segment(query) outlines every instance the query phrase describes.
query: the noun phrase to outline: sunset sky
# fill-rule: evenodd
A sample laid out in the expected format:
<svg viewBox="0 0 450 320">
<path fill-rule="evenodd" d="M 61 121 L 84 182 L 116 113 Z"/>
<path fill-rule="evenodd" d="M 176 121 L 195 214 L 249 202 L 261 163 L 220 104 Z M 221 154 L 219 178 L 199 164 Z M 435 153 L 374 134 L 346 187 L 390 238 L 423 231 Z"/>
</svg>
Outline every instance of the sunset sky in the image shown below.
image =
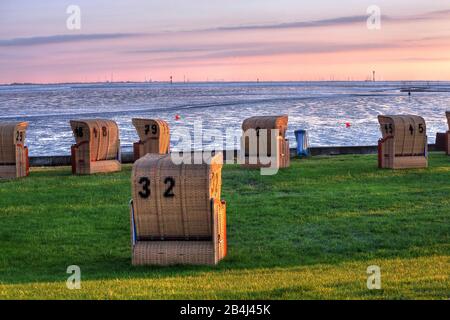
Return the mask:
<svg viewBox="0 0 450 320">
<path fill-rule="evenodd" d="M 0 5 L 0 83 L 23 82 L 88 82 L 109 80 L 120 81 L 167 81 L 171 75 L 175 81 L 212 81 L 216 80 L 235 81 L 316 80 L 366 80 L 375 69 L 379 80 L 450 80 L 450 1 L 446 0 L 369 0 L 319 0 L 313 1 L 291 0 L 153 0 L 149 1 L 127 0 L 58 0 L 48 1 L 1 0 Z M 69 30 L 65 24 L 69 16 L 65 11 L 69 5 L 78 5 L 81 10 L 81 30 Z M 381 30 L 369 30 L 366 22 L 368 18 L 367 7 L 377 5 L 381 10 Z"/>
</svg>

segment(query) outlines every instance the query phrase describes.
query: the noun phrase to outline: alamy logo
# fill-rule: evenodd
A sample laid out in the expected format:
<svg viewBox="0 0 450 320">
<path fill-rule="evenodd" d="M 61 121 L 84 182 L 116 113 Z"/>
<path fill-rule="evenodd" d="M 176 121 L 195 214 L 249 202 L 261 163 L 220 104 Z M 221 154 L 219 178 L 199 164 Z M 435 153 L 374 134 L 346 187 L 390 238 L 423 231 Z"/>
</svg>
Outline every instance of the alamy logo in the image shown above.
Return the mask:
<svg viewBox="0 0 450 320">
<path fill-rule="evenodd" d="M 214 154 L 221 151 L 225 151 L 227 164 L 237 163 L 242 164 L 259 165 L 261 175 L 275 175 L 278 171 L 278 148 L 277 139 L 279 135 L 279 129 L 274 129 L 270 130 L 266 129 L 249 129 L 242 133 L 231 128 L 227 128 L 224 133 L 217 129 L 207 129 L 203 130 L 203 125 L 202 121 L 194 121 L 193 126 L 193 130 L 187 127 L 180 127 L 172 134 L 173 138 L 176 142 L 174 148 L 179 150 L 171 152 L 171 159 L 173 163 L 177 165 L 184 164 L 198 164 L 205 163 L 209 164 Z M 236 142 L 240 143 L 241 149 L 238 153 L 237 160 L 234 156 L 234 147 Z M 206 150 L 200 152 L 194 152 L 203 148 Z"/>
<path fill-rule="evenodd" d="M 75 265 L 70 265 L 72 266 L 68 266 L 66 273 L 71 274 L 68 278 L 66 282 L 66 285 L 69 290 L 80 289 L 81 289 L 81 270 L 79 266 Z"/>
<path fill-rule="evenodd" d="M 381 288 L 381 270 L 379 266 L 374 265 L 367 267 L 367 276 L 368 274 L 367 283 L 367 288 L 370 290 L 380 290 Z"/>
<path fill-rule="evenodd" d="M 67 19 L 66 22 L 66 26 L 68 30 L 80 30 L 81 28 L 81 10 L 79 6 L 77 5 L 71 5 L 67 7 L 66 12 L 66 13 L 70 15 Z"/>
<path fill-rule="evenodd" d="M 370 30 L 380 30 L 381 28 L 381 9 L 380 7 L 376 5 L 372 5 L 367 8 L 367 13 L 369 16 L 367 20 L 367 28 Z"/>
</svg>

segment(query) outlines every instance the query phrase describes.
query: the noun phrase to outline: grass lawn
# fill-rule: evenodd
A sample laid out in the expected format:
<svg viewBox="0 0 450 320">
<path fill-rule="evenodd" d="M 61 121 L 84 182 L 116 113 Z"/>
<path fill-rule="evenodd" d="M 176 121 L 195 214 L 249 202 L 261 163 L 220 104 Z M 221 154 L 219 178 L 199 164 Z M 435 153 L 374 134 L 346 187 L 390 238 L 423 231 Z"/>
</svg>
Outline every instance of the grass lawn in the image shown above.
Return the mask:
<svg viewBox="0 0 450 320">
<path fill-rule="evenodd" d="M 223 172 L 223 199 L 227 200 L 228 236 L 228 257 L 216 267 L 131 267 L 129 210 L 131 166 L 125 166 L 120 173 L 90 176 L 72 176 L 69 168 L 33 169 L 29 178 L 13 181 L 0 181 L 0 299 L 274 299 L 450 299 L 450 158 L 440 153 L 431 153 L 429 169 L 396 171 L 377 169 L 376 156 L 350 156 L 320 157 L 304 160 L 294 160 L 290 167 L 273 176 L 260 176 L 258 170 L 246 170 L 234 165 L 225 166 Z M 66 286 L 68 265 L 80 265 L 82 276 L 81 290 L 69 290 Z M 381 267 L 381 290 L 368 290 L 366 269 L 372 264 Z"/>
</svg>

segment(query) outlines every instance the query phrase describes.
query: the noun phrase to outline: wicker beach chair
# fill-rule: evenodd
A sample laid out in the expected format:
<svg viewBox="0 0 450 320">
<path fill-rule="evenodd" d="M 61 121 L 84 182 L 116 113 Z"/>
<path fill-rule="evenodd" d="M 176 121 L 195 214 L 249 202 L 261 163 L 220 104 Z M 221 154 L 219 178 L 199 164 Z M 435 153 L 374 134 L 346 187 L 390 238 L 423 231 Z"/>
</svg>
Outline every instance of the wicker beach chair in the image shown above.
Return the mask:
<svg viewBox="0 0 450 320">
<path fill-rule="evenodd" d="M 163 154 L 169 153 L 170 145 L 170 132 L 168 123 L 162 120 L 156 119 L 143 119 L 133 118 L 132 122 L 136 129 L 140 140 L 133 144 L 134 156 L 135 161 L 148 153 Z"/>
<path fill-rule="evenodd" d="M 241 139 L 241 152 L 245 152 L 241 156 L 243 159 L 243 166 L 249 168 L 273 167 L 280 168 L 285 168 L 290 166 L 290 157 L 289 140 L 285 138 L 288 125 L 288 115 L 282 115 L 280 116 L 257 116 L 246 119 L 242 125 L 243 135 Z M 260 159 L 263 156 L 272 157 L 272 150 L 276 150 L 275 160 L 277 164 L 269 163 L 261 163 Z M 257 139 L 252 141 L 249 129 L 255 130 Z M 266 130 L 266 139 L 262 139 L 260 136 L 262 131 L 260 130 Z M 274 140 L 272 136 L 272 130 L 278 130 L 278 134 Z M 276 145 L 273 149 L 272 147 L 273 141 Z"/>
<path fill-rule="evenodd" d="M 117 125 L 114 121 L 97 119 L 93 120 L 77 120 L 69 121 L 75 137 L 76 144 L 71 147 L 72 161 L 72 170 L 73 174 L 88 174 L 114 172 L 121 170 L 120 149 L 119 130 Z"/>
<path fill-rule="evenodd" d="M 438 151 L 443 151 L 448 155 L 450 155 L 450 110 L 446 112 L 447 121 L 449 126 L 449 130 L 445 132 L 437 132 L 436 135 L 435 150 Z"/>
<path fill-rule="evenodd" d="M 403 169 L 408 168 L 424 168 L 428 166 L 427 153 L 427 143 L 426 124 L 424 119 L 420 116 L 408 115 L 380 116 L 378 118 L 383 138 L 379 140 L 378 147 L 379 168 Z"/>
<path fill-rule="evenodd" d="M 25 145 L 26 130 L 28 126 L 28 122 L 5 122 L 0 124 L 0 179 L 12 179 L 27 176 L 29 173 L 29 166 L 28 149 Z"/>
<path fill-rule="evenodd" d="M 450 111 L 447 111 L 446 114 L 448 124 L 449 128 L 445 135 L 445 151 L 447 155 L 450 155 Z"/>
<path fill-rule="evenodd" d="M 132 199 L 130 207 L 132 251 L 132 265 L 170 265 L 179 264 L 202 265 L 215 265 L 226 256 L 227 245 L 226 238 L 226 203 L 220 200 L 221 192 L 222 153 L 213 157 L 210 164 L 173 164 L 170 155 L 147 154 L 135 162 L 132 172 Z"/>
</svg>

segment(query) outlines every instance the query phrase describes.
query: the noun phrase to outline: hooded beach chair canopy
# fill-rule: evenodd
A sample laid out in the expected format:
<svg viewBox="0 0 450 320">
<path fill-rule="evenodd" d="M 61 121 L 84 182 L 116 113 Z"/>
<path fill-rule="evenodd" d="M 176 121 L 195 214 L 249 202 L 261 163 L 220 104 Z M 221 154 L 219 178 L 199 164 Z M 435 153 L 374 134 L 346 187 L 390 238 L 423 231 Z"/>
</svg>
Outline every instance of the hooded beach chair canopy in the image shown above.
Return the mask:
<svg viewBox="0 0 450 320">
<path fill-rule="evenodd" d="M 91 161 L 96 161 L 116 159 L 119 146 L 119 131 L 117 123 L 111 120 L 95 119 L 88 120 L 74 120 L 70 121 L 71 126 L 74 133 L 75 139 L 78 145 L 85 143 L 89 143 L 90 151 Z"/>
<path fill-rule="evenodd" d="M 416 115 L 380 115 L 378 118 L 383 138 L 393 137 L 395 144 L 395 155 L 400 156 L 423 155 L 427 143 L 426 134 L 426 124 L 424 118 Z"/>
<path fill-rule="evenodd" d="M 133 118 L 132 122 L 135 127 L 139 137 L 141 140 L 133 144 L 134 158 L 136 160 L 149 153 L 164 154 L 168 154 L 170 147 L 170 131 L 168 123 L 166 121 L 158 119 L 153 119 Z"/>
<path fill-rule="evenodd" d="M 28 122 L 0 122 L 0 164 L 12 164 L 16 163 L 16 145 L 25 145 L 26 131 L 28 127 Z"/>
<path fill-rule="evenodd" d="M 256 130 L 261 129 L 279 129 L 279 136 L 285 137 L 288 125 L 288 115 L 279 115 L 277 116 L 256 116 L 245 119 L 242 124 L 242 129 L 244 132 L 251 128 Z"/>
<path fill-rule="evenodd" d="M 225 203 L 220 200 L 221 194 L 221 182 L 222 154 L 218 154 L 212 158 L 210 164 L 175 164 L 169 155 L 148 154 L 134 163 L 132 174 L 132 190 L 133 202 L 131 216 L 133 247 L 133 265 L 154 264 L 158 265 L 181 264 L 217 264 L 226 254 L 226 210 Z"/>
<path fill-rule="evenodd" d="M 28 153 L 28 149 L 25 145 L 26 133 L 28 126 L 28 122 L 0 122 L 0 178 L 15 178 L 27 176 L 29 171 Z"/>
<path fill-rule="evenodd" d="M 76 142 L 72 147 L 72 169 L 74 173 L 81 174 L 87 174 L 105 172 L 112 172 L 120 170 L 120 149 L 119 128 L 115 121 L 100 119 L 90 119 L 88 120 L 72 120 L 70 123 Z"/>
<path fill-rule="evenodd" d="M 241 139 L 241 152 L 243 152 L 243 166 L 249 168 L 273 167 L 282 168 L 290 167 L 290 155 L 289 142 L 286 138 L 286 134 L 288 126 L 288 115 L 275 115 L 273 116 L 256 116 L 245 119 L 242 124 L 243 135 Z M 272 157 L 274 149 L 276 155 L 274 160 L 276 163 L 265 164 L 260 161 L 262 156 Z M 256 140 L 251 140 L 250 128 L 256 131 Z M 272 135 L 273 134 L 272 130 L 278 130 L 278 135 L 274 141 Z M 261 130 L 267 130 L 266 140 L 262 138 Z"/>
<path fill-rule="evenodd" d="M 380 125 L 380 129 L 383 137 L 379 142 L 379 168 L 403 169 L 408 168 L 424 168 L 428 166 L 427 153 L 427 143 L 426 124 L 424 118 L 414 115 L 379 115 L 378 120 Z"/>
</svg>

